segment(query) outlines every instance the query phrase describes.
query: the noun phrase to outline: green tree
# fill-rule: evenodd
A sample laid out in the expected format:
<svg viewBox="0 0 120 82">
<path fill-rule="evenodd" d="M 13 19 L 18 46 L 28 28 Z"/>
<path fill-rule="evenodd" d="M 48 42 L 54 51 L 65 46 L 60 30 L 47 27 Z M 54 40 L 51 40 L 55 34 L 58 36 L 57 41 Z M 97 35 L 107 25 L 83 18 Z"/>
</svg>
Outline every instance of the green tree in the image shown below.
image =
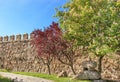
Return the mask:
<svg viewBox="0 0 120 82">
<path fill-rule="evenodd" d="M 114 53 L 120 51 L 120 2 L 113 0 L 71 0 L 65 4 L 62 8 L 63 9 L 57 9 L 56 16 L 59 20 L 59 22 L 65 34 L 65 37 L 70 40 L 74 40 L 73 39 L 77 42 L 74 43 L 78 46 L 84 47 L 83 48 L 83 50 L 87 50 L 90 53 L 92 53 L 98 57 L 99 57 L 99 64 L 98 69 L 101 74 L 102 67 L 101 63 L 104 56 L 110 54 L 110 53 Z"/>
</svg>

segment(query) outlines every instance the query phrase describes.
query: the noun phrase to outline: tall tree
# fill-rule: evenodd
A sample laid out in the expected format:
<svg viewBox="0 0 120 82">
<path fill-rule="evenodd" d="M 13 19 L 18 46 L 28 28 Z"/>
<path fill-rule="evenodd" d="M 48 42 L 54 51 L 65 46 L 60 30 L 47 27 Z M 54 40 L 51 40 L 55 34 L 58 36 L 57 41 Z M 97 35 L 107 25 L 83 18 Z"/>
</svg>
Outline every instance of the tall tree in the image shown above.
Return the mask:
<svg viewBox="0 0 120 82">
<path fill-rule="evenodd" d="M 51 25 L 45 29 L 43 31 L 39 29 L 35 30 L 32 32 L 33 36 L 32 41 L 31 40 L 32 44 L 34 44 L 36 48 L 36 52 L 37 51 L 40 58 L 44 64 L 45 65 L 47 66 L 49 74 L 51 74 L 50 67 L 52 61 L 54 56 L 52 55 L 54 55 L 55 45 L 54 41 L 58 39 L 59 37 L 60 35 L 61 37 L 61 31 L 58 27 L 58 24 L 53 22 L 52 25 Z"/>
<path fill-rule="evenodd" d="M 75 52 L 75 48 L 73 46 L 73 42 L 75 41 L 71 41 L 71 42 L 65 39 L 61 38 L 62 39 L 57 40 L 56 46 L 55 50 L 56 48 L 55 53 L 57 54 L 55 54 L 57 59 L 63 64 L 68 65 L 71 69 L 74 75 L 76 75 L 76 73 L 74 69 L 74 62 L 76 58 L 77 53 L 76 55 Z"/>
<path fill-rule="evenodd" d="M 63 9 L 57 9 L 56 17 L 60 20 L 59 21 L 60 25 L 64 32 L 67 39 L 73 40 L 73 38 L 76 42 L 74 43 L 78 46 L 80 46 L 87 50 L 88 52 L 92 53 L 98 57 L 99 57 L 99 64 L 98 69 L 100 72 L 101 74 L 101 62 L 104 56 L 109 54 L 112 53 L 120 51 L 120 2 L 116 0 L 117 1 L 113 0 L 70 0 L 61 8 Z"/>
<path fill-rule="evenodd" d="M 34 30 L 33 33 L 34 37 L 33 35 L 32 43 L 36 46 L 36 51 L 37 49 L 38 54 L 45 65 L 47 65 L 49 73 L 50 74 L 51 74 L 50 69 L 50 65 L 52 61 L 53 58 L 57 59 L 57 60 L 66 65 L 70 66 L 71 69 L 74 74 L 76 74 L 76 73 L 73 66 L 74 64 L 75 56 L 75 52 L 73 46 L 73 41 L 71 42 L 64 39 L 63 40 L 62 33 L 63 33 L 59 27 L 58 24 L 53 22 L 52 25 L 51 25 L 43 31 L 39 29 L 38 30 Z"/>
</svg>

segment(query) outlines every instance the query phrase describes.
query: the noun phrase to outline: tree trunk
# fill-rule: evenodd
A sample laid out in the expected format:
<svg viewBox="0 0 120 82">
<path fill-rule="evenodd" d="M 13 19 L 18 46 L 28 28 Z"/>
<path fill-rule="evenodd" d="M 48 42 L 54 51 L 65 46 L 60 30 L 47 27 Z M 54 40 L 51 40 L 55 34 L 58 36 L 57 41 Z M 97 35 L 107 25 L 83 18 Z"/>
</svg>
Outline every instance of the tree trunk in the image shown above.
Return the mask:
<svg viewBox="0 0 120 82">
<path fill-rule="evenodd" d="M 100 76 L 102 72 L 102 60 L 104 56 L 100 56 L 98 62 L 98 71 L 100 72 Z"/>
<path fill-rule="evenodd" d="M 73 67 L 73 65 L 70 65 L 72 71 L 75 76 L 76 74 L 76 73 Z"/>
<path fill-rule="evenodd" d="M 50 65 L 48 63 L 47 66 L 49 75 L 51 75 Z"/>
</svg>

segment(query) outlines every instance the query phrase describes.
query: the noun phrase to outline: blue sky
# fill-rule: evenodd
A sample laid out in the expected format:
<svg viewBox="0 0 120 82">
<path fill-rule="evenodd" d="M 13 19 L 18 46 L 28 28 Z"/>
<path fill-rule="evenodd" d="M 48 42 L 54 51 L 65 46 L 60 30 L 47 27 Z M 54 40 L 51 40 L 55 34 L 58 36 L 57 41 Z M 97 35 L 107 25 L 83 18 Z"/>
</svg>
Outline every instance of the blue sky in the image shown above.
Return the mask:
<svg viewBox="0 0 120 82">
<path fill-rule="evenodd" d="M 68 0 L 0 0 L 0 36 L 4 36 L 8 35 L 9 36 L 14 34 L 14 35 L 18 34 L 31 33 L 33 30 L 38 28 L 41 29 L 48 26 L 53 22 L 51 21 L 57 21 L 55 20 L 57 19 L 52 16 L 55 15 L 55 8 L 56 8 L 64 4 Z"/>
</svg>

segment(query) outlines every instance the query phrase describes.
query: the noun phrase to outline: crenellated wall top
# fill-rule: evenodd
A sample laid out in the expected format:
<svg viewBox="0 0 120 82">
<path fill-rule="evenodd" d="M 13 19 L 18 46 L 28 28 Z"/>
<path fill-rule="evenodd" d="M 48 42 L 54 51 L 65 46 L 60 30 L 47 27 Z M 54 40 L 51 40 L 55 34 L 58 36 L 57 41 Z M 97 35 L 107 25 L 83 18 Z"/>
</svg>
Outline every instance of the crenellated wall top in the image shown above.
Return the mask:
<svg viewBox="0 0 120 82">
<path fill-rule="evenodd" d="M 21 35 L 22 34 L 8 36 L 3 36 L 5 37 L 1 36 L 0 37 L 0 42 L 5 42 L 18 41 L 31 40 L 33 35 L 31 34 L 33 33 L 29 34 L 28 33 Z"/>
</svg>

